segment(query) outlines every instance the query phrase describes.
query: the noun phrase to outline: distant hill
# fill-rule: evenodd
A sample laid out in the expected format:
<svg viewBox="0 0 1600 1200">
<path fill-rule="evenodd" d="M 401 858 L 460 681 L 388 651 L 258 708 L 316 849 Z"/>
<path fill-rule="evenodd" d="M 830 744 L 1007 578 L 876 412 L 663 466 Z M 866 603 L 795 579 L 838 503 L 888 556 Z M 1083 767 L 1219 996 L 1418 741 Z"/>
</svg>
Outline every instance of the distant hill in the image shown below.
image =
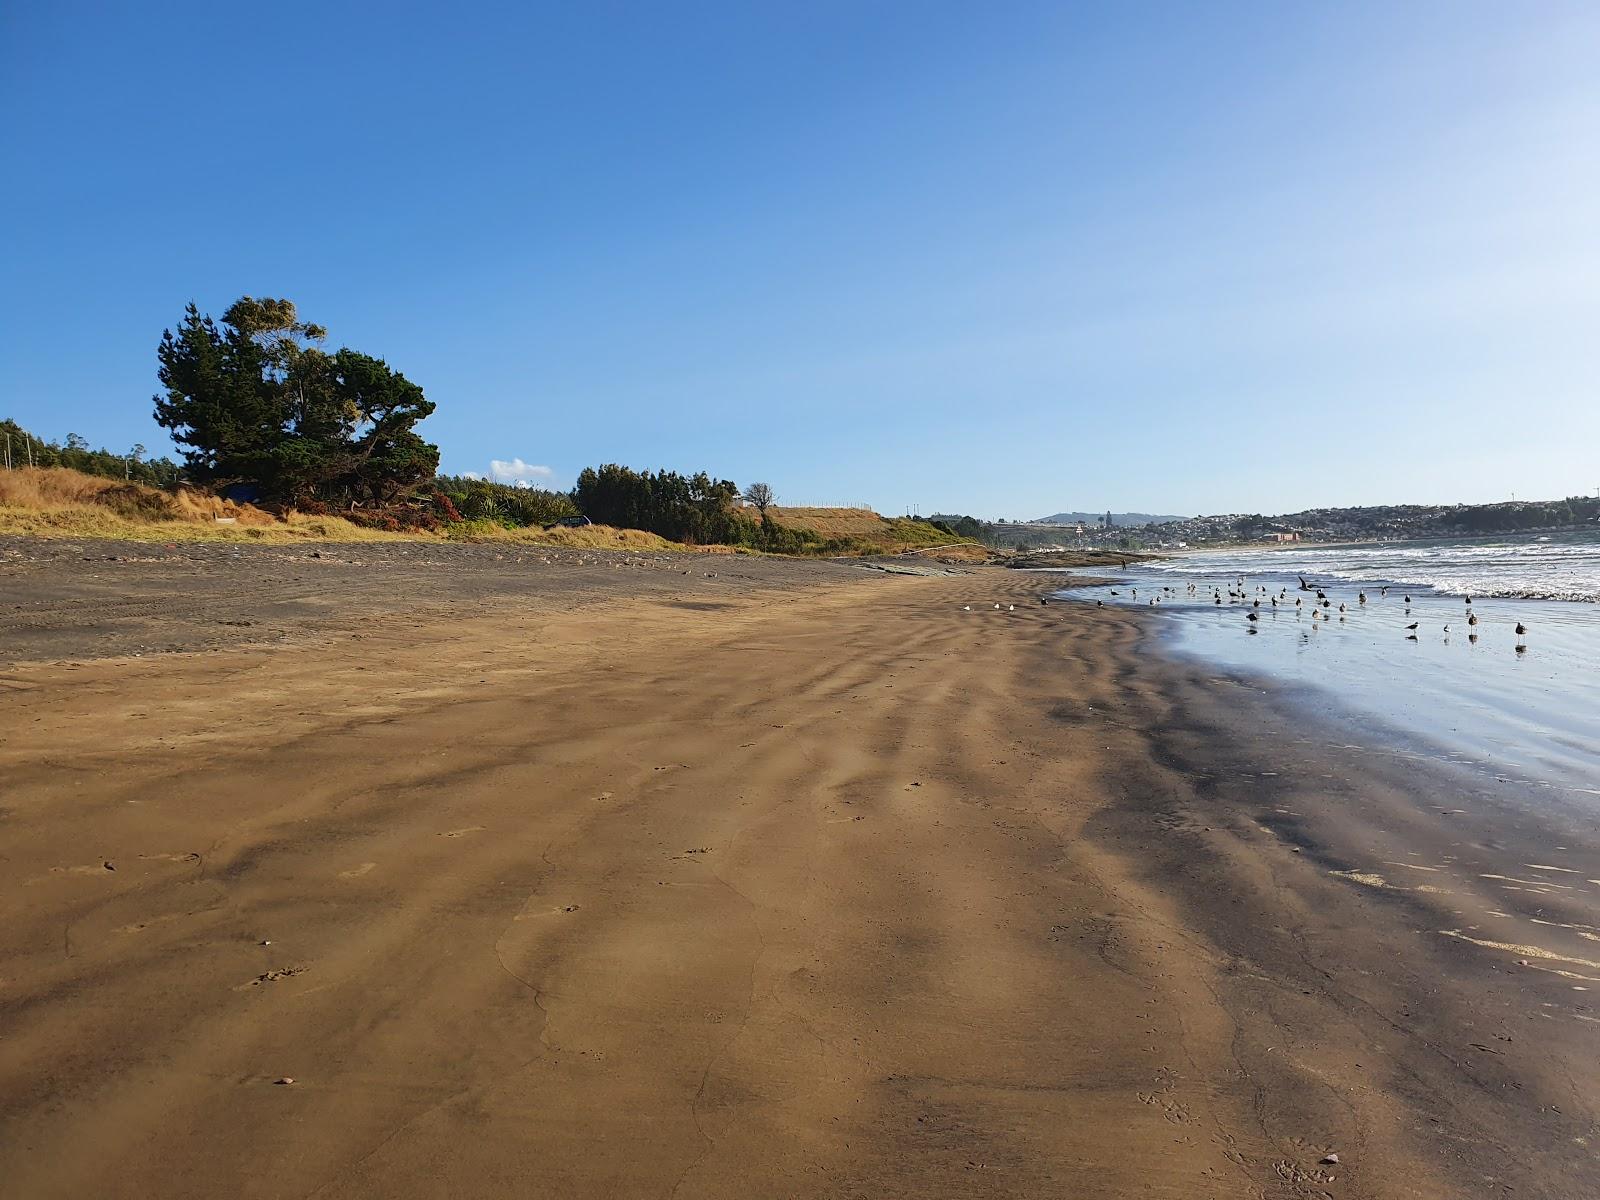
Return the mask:
<svg viewBox="0 0 1600 1200">
<path fill-rule="evenodd" d="M 1186 520 L 1185 516 L 1151 514 L 1134 512 L 1120 513 L 1113 512 L 1111 516 L 1115 526 L 1122 527 L 1165 523 Z M 1102 520 L 1105 516 L 1104 512 L 1095 513 L 1077 512 L 1062 512 L 1034 520 L 1031 524 L 1068 525 L 1080 523 L 1092 525 Z"/>
<path fill-rule="evenodd" d="M 924 520 L 905 517 L 885 517 L 870 509 L 833 507 L 775 506 L 768 510 L 773 519 L 781 525 L 810 530 L 825 538 L 850 539 L 881 551 L 888 552 L 945 544 L 962 540 Z"/>
</svg>

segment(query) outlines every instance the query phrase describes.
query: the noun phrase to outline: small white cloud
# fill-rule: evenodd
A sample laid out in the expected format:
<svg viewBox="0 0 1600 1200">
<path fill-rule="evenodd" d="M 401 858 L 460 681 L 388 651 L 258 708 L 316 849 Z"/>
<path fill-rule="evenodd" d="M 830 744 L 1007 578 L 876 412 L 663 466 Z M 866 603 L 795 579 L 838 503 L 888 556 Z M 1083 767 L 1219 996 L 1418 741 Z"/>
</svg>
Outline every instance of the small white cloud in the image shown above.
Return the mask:
<svg viewBox="0 0 1600 1200">
<path fill-rule="evenodd" d="M 460 474 L 464 478 L 474 480 L 483 480 L 487 477 L 480 473 L 472 471 L 465 471 Z"/>
<path fill-rule="evenodd" d="M 496 482 L 522 487 L 530 487 L 547 484 L 553 481 L 554 471 L 548 466 L 527 463 L 519 457 L 508 461 L 502 460 L 490 460 L 491 476 Z"/>
</svg>

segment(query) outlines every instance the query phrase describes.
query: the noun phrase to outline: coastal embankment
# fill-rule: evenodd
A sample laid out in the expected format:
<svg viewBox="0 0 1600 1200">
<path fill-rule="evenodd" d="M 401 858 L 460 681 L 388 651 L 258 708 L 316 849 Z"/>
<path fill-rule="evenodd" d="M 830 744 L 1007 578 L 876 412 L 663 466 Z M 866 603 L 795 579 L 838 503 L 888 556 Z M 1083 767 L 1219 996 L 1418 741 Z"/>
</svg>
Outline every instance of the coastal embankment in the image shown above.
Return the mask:
<svg viewBox="0 0 1600 1200">
<path fill-rule="evenodd" d="M 0 636 L 0 828 L 0 1173 L 8 1194 L 31 1197 L 851 1196 L 1570 1197 L 1592 1191 L 1596 1086 L 1581 925 L 1593 863 L 1524 822 L 1500 824 L 1485 787 L 1333 737 L 1271 688 L 1160 654 L 1141 613 L 1038 600 L 1053 580 L 997 569 L 910 578 L 835 564 L 668 555 L 389 560 L 363 546 L 312 559 L 279 547 L 138 561 L 88 542 L 38 555 L 12 546 L 0 583 L 5 612 L 27 618 Z M 1501 893 L 1463 865 L 1472 846 L 1527 863 L 1515 912 L 1554 914 L 1515 937 L 1450 924 L 1452 888 Z"/>
</svg>

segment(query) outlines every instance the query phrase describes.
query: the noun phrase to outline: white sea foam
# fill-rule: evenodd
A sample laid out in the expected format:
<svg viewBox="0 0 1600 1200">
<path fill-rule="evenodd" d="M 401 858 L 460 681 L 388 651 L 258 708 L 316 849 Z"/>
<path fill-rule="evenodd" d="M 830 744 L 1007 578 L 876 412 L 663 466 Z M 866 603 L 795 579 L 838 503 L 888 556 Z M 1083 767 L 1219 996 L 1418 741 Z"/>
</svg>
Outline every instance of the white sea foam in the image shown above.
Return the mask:
<svg viewBox="0 0 1600 1200">
<path fill-rule="evenodd" d="M 1154 570 L 1187 575 L 1271 574 L 1277 576 L 1303 575 L 1312 581 L 1386 585 L 1453 596 L 1479 596 L 1588 602 L 1600 602 L 1600 531 L 1549 535 L 1546 541 L 1531 535 L 1502 540 L 1445 540 L 1338 547 L 1309 545 L 1270 550 L 1255 549 L 1202 551 L 1147 566 Z"/>
</svg>

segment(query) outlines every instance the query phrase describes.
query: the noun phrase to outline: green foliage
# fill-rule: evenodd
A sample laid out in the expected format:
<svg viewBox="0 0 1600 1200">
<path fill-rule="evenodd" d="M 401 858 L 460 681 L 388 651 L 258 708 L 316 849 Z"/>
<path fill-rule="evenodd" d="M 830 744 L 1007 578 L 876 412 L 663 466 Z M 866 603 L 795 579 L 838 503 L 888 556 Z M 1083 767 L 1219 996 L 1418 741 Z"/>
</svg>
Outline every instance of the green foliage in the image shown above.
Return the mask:
<svg viewBox="0 0 1600 1200">
<path fill-rule="evenodd" d="M 327 332 L 322 327 L 299 321 L 292 301 L 243 297 L 228 309 L 220 326 L 190 303 L 176 332 L 165 331 L 158 351 L 159 377 L 166 395 L 154 397 L 155 418 L 185 450 L 186 463 L 195 479 L 214 483 L 253 482 L 270 498 L 297 505 L 314 500 L 390 504 L 432 477 L 438 466 L 438 449 L 415 433 L 413 427 L 435 410 L 420 388 L 380 360 L 343 347 L 331 355 L 319 347 Z"/>
<path fill-rule="evenodd" d="M 1571 497 L 1562 501 L 1510 503 L 1462 508 L 1452 515 L 1451 523 L 1464 532 L 1473 533 L 1505 532 L 1580 524 L 1596 520 L 1600 513 L 1600 501 L 1592 497 Z"/>
<path fill-rule="evenodd" d="M 147 459 L 144 446 L 136 446 L 124 455 L 106 449 L 90 450 L 88 441 L 75 433 L 69 433 L 64 443 L 49 442 L 30 433 L 12 419 L 0 420 L 0 455 L 9 436 L 12 467 L 65 467 L 90 475 L 115 479 L 126 479 L 152 486 L 170 486 L 180 478 L 182 467 L 166 457 Z"/>
<path fill-rule="evenodd" d="M 543 527 L 581 514 L 570 493 L 512 486 L 464 476 L 438 476 L 434 485 L 439 493 L 448 498 L 464 519 L 493 521 L 508 527 Z"/>
<path fill-rule="evenodd" d="M 714 480 L 703 471 L 691 477 L 668 471 L 638 472 L 616 464 L 605 464 L 598 468 L 587 468 L 580 473 L 573 497 L 583 514 L 596 523 L 645 530 L 685 544 L 759 545 L 762 527 L 746 518 L 736 506 L 740 489 L 730 480 Z"/>
</svg>

